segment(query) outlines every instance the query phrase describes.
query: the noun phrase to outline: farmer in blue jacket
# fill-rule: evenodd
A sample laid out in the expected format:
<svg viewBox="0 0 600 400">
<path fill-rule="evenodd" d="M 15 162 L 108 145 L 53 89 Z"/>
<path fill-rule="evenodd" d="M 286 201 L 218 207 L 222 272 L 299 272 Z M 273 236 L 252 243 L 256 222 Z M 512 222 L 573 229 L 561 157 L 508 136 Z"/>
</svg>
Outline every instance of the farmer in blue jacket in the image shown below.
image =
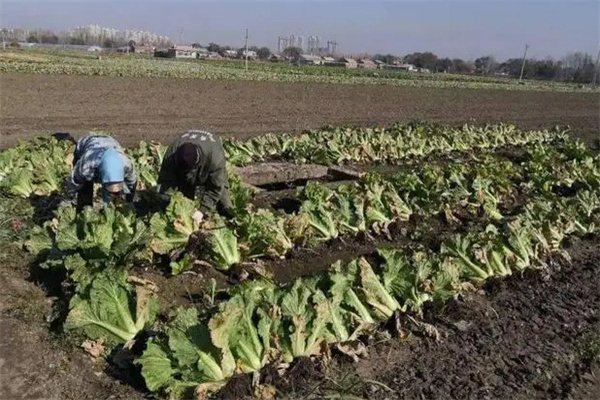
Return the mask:
<svg viewBox="0 0 600 400">
<path fill-rule="evenodd" d="M 120 201 L 124 198 L 129 203 L 133 201 L 137 182 L 137 178 L 133 165 L 119 144 L 113 137 L 101 135 L 88 135 L 79 140 L 76 144 L 73 162 L 74 167 L 71 176 L 67 179 L 66 190 L 67 197 L 72 200 L 77 196 L 77 210 L 81 211 L 84 206 L 93 205 L 94 183 L 100 183 L 102 187 L 102 192 L 104 203 Z"/>
</svg>

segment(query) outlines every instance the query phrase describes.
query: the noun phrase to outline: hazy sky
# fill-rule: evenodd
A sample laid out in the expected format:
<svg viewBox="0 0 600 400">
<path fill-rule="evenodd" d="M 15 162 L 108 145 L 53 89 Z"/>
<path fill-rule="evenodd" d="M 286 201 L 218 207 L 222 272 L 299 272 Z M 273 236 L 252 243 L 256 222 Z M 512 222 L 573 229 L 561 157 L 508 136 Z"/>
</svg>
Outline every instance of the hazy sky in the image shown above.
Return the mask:
<svg viewBox="0 0 600 400">
<path fill-rule="evenodd" d="M 120 29 L 142 29 L 169 36 L 177 43 L 182 36 L 184 43 L 198 42 L 204 45 L 213 42 L 238 46 L 243 44 L 244 28 L 248 26 L 251 44 L 264 45 L 276 50 L 278 35 L 320 36 L 323 46 L 328 39 L 337 40 L 340 52 L 355 53 L 359 52 L 404 54 L 415 51 L 432 51 L 439 55 L 469 59 L 490 53 L 501 59 L 521 56 L 525 42 L 530 44 L 529 54 L 533 57 L 560 57 L 571 51 L 585 51 L 595 55 L 599 49 L 600 37 L 600 1 L 553 0 L 503 1 L 496 0 L 462 1 L 457 0 L 435 1 L 292 1 L 288 0 L 268 1 L 153 1 L 131 0 L 109 1 L 12 1 L 0 0 L 0 26 L 5 27 L 67 29 L 79 25 L 97 24 Z"/>
</svg>

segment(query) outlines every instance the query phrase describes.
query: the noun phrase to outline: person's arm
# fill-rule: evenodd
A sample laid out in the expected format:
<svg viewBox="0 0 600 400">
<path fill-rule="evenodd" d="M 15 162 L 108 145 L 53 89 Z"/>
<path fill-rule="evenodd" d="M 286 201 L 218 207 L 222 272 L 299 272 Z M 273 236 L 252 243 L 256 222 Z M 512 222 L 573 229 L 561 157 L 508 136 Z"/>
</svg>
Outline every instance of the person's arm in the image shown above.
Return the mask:
<svg viewBox="0 0 600 400">
<path fill-rule="evenodd" d="M 66 195 L 70 198 L 74 198 L 79 191 L 83 188 L 84 184 L 93 180 L 96 172 L 97 165 L 93 162 L 83 157 L 78 160 L 74 167 L 73 171 L 71 175 L 67 180 L 66 185 Z"/>
<path fill-rule="evenodd" d="M 215 208 L 227 186 L 228 178 L 224 159 L 223 162 L 218 164 L 209 174 L 206 187 L 204 191 L 199 210 L 204 213 Z"/>
<path fill-rule="evenodd" d="M 132 202 L 134 198 L 136 190 L 137 182 L 137 175 L 134 167 L 130 160 L 125 156 L 124 183 L 128 190 L 125 197 L 127 202 Z"/>
<path fill-rule="evenodd" d="M 158 178 L 159 192 L 160 194 L 164 194 L 170 189 L 177 189 L 178 178 L 176 165 L 174 157 L 175 153 L 175 149 L 173 147 L 169 147 L 166 152 L 162 163 Z"/>
</svg>

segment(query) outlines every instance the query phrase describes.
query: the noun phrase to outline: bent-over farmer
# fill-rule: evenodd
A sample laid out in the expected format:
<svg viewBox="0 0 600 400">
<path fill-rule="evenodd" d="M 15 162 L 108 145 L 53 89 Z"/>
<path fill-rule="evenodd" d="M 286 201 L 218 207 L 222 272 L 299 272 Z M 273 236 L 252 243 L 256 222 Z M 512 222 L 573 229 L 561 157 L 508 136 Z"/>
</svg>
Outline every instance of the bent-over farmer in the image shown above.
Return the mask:
<svg viewBox="0 0 600 400">
<path fill-rule="evenodd" d="M 209 132 L 198 130 L 188 130 L 173 142 L 168 148 L 165 154 L 158 180 L 160 193 L 164 194 L 170 189 L 180 190 L 187 198 L 194 200 L 197 196 L 200 200 L 199 209 L 194 212 L 193 217 L 197 222 L 201 222 L 206 212 L 215 209 L 222 215 L 226 217 L 231 217 L 231 203 L 229 195 L 228 175 L 226 169 L 226 159 L 224 149 L 219 139 Z"/>
<path fill-rule="evenodd" d="M 66 195 L 71 201 L 77 196 L 77 210 L 81 211 L 83 206 L 93 205 L 94 183 L 101 183 L 103 199 L 105 203 L 116 201 L 120 201 L 124 198 L 129 203 L 133 201 L 137 182 L 137 178 L 133 165 L 118 142 L 113 137 L 102 135 L 88 135 L 77 141 L 74 153 L 73 166 L 73 171 L 66 184 Z"/>
</svg>

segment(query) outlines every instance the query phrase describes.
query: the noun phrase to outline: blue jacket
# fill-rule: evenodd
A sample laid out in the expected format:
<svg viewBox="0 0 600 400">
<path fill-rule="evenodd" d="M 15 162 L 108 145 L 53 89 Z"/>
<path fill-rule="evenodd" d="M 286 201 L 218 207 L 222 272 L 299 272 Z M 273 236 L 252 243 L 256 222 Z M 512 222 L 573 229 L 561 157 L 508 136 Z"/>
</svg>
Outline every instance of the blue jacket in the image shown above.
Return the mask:
<svg viewBox="0 0 600 400">
<path fill-rule="evenodd" d="M 82 189 L 85 184 L 89 182 L 107 183 L 107 172 L 117 179 L 121 177 L 124 184 L 123 189 L 125 194 L 134 193 L 137 182 L 137 177 L 133 165 L 117 141 L 113 138 L 109 136 L 99 135 L 88 135 L 78 141 L 75 150 L 73 163 L 74 167 L 71 175 L 67 181 L 66 190 L 68 197 L 74 197 L 77 192 Z M 122 172 L 104 168 L 106 163 L 102 163 L 105 152 L 111 148 L 110 155 L 113 159 L 120 156 L 121 158 L 116 164 L 123 168 Z"/>
</svg>

